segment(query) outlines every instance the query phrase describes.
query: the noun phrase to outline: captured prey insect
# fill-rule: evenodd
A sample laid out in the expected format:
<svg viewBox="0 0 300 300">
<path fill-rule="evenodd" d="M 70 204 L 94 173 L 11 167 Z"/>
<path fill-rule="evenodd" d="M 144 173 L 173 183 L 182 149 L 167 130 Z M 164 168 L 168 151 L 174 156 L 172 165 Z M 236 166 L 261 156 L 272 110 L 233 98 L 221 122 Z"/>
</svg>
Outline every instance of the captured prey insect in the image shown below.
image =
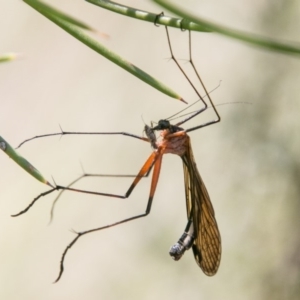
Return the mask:
<svg viewBox="0 0 300 300">
<path fill-rule="evenodd" d="M 62 135 L 111 134 L 128 136 L 149 142 L 154 150 L 144 164 L 136 176 L 125 195 L 121 195 L 96 192 L 72 188 L 71 185 L 67 186 L 56 185 L 50 190 L 38 195 L 23 211 L 13 216 L 17 216 L 24 213 L 40 198 L 58 190 L 65 191 L 65 190 L 90 194 L 124 199 L 129 197 L 134 189 L 141 179 L 149 174 L 153 170 L 149 196 L 145 212 L 108 225 L 80 232 L 75 232 L 77 235 L 63 252 L 60 264 L 60 271 L 56 282 L 60 279 L 64 270 L 64 264 L 66 256 L 69 250 L 78 240 L 81 236 L 108 228 L 144 217 L 150 214 L 151 208 L 160 173 L 163 155 L 169 153 L 179 155 L 183 161 L 185 192 L 187 211 L 187 224 L 181 237 L 171 248 L 169 252 L 171 257 L 175 260 L 179 260 L 187 249 L 192 248 L 195 259 L 197 263 L 206 275 L 211 276 L 217 272 L 220 263 L 221 255 L 221 239 L 214 212 L 209 195 L 198 171 L 193 154 L 190 139 L 188 133 L 213 124 L 220 122 L 221 119 L 211 98 L 205 87 L 201 78 L 195 67 L 192 59 L 191 42 L 191 34 L 189 31 L 189 61 L 205 92 L 205 96 L 208 100 L 216 115 L 216 119 L 184 130 L 181 125 L 205 111 L 208 107 L 206 102 L 194 86 L 174 56 L 167 27 L 166 29 L 167 36 L 171 57 L 196 93 L 203 105 L 203 107 L 192 113 L 187 117 L 173 126 L 168 119 L 160 120 L 156 126 L 152 127 L 145 125 L 144 129 L 147 137 L 142 137 L 126 132 L 64 132 L 49 134 L 34 137 L 23 142 L 46 136 Z M 158 139 L 155 133 L 160 130 L 160 135 Z"/>
</svg>

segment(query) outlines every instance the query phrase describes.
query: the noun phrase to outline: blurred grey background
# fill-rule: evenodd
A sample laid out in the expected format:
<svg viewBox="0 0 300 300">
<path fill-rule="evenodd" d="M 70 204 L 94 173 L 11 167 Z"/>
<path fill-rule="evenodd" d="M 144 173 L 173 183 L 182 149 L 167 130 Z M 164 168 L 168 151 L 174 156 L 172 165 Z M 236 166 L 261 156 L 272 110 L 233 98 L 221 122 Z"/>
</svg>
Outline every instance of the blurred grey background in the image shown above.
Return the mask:
<svg viewBox="0 0 300 300">
<path fill-rule="evenodd" d="M 65 262 L 65 272 L 60 282 L 54 285 L 62 252 L 75 235 L 68 229 L 83 230 L 101 226 L 143 212 L 148 198 L 150 178 L 143 180 L 127 200 L 66 193 L 57 206 L 52 224 L 48 226 L 50 210 L 54 195 L 42 199 L 26 214 L 17 218 L 9 217 L 24 208 L 38 194 L 48 188 L 35 180 L 4 155 L 0 154 L 0 299 L 196 299 L 299 299 L 300 289 L 300 201 L 299 96 L 300 58 L 266 51 L 216 34 L 193 33 L 193 50 L 195 62 L 208 90 L 213 90 L 222 79 L 221 86 L 211 94 L 215 104 L 239 101 L 251 102 L 252 104 L 231 104 L 219 106 L 222 123 L 191 133 L 196 161 L 213 203 L 222 237 L 223 254 L 219 272 L 213 277 L 206 277 L 198 267 L 190 250 L 177 264 L 168 255 L 169 248 L 179 237 L 186 223 L 182 164 L 177 156 L 165 155 L 151 214 L 146 218 L 83 237 L 70 251 Z M 184 108 L 183 104 L 160 93 L 108 61 L 79 42 L 21 1 L 0 1 L 0 53 L 15 52 L 23 54 L 20 60 L 0 65 L 0 90 L 1 98 L 0 121 L 1 135 L 15 146 L 28 137 L 59 131 L 59 125 L 67 131 L 125 131 L 142 135 L 144 124 L 167 117 Z M 81 162 L 87 172 L 118 174 L 135 174 L 151 152 L 149 144 L 126 137 L 115 136 L 83 137 L 67 137 L 36 140 L 23 146 L 19 151 L 48 178 L 65 185 L 81 174 Z M 128 60 L 173 88 L 191 103 L 197 99 L 190 87 L 171 61 L 164 28 L 118 15 L 82 1 L 55 0 L 48 3 L 84 21 L 110 37 L 99 41 Z M 185 1 L 184 5 L 198 15 L 221 24 L 289 42 L 299 40 L 300 5 L 298 1 Z M 84 180 L 78 187 L 104 192 L 124 194 L 132 179 L 104 178 Z M 174 51 L 188 71 L 187 33 L 171 30 Z M 159 14 L 162 9 L 148 1 L 128 1 L 122 3 Z M 214 117 L 211 110 L 187 124 L 187 128 L 202 123 Z"/>
</svg>

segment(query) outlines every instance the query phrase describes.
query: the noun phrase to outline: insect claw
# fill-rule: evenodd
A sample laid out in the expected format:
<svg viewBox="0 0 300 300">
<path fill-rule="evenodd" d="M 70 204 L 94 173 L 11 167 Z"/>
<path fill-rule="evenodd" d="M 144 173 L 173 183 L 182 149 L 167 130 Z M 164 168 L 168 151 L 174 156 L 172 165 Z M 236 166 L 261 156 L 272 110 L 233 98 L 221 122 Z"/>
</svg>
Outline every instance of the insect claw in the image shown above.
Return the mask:
<svg viewBox="0 0 300 300">
<path fill-rule="evenodd" d="M 183 27 L 183 23 L 185 19 L 183 17 L 180 21 L 180 28 L 182 32 L 186 31 L 185 27 L 184 29 Z"/>
<path fill-rule="evenodd" d="M 159 26 L 157 23 L 160 17 L 163 16 L 164 16 L 164 12 L 159 13 L 161 14 L 156 15 L 154 22 L 154 24 L 156 27 L 160 27 Z"/>
</svg>

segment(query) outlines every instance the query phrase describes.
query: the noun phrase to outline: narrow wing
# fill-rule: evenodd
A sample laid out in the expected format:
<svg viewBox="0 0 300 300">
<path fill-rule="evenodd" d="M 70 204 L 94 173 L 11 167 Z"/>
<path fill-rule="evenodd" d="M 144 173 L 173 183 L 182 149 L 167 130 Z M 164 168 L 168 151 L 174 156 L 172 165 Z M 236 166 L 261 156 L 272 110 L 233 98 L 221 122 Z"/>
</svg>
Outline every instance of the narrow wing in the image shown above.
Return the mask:
<svg viewBox="0 0 300 300">
<path fill-rule="evenodd" d="M 193 155 L 190 140 L 188 140 L 189 145 L 188 145 L 186 153 L 182 156 L 184 173 L 187 213 L 188 219 L 193 221 L 194 231 L 194 241 L 192 247 L 195 258 L 197 263 L 206 275 L 211 276 L 217 272 L 220 263 L 221 255 L 221 238 L 217 223 L 215 219 L 214 211 L 209 195 L 197 169 L 197 167 Z"/>
</svg>

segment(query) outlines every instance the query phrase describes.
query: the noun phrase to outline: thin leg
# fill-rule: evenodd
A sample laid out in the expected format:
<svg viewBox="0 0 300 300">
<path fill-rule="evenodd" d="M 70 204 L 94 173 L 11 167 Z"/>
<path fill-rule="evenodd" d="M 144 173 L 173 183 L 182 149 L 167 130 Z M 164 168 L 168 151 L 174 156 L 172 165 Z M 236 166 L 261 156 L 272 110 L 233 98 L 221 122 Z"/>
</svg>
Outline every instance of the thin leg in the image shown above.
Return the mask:
<svg viewBox="0 0 300 300">
<path fill-rule="evenodd" d="M 72 188 L 63 186 L 57 185 L 52 189 L 46 192 L 40 194 L 40 195 L 33 199 L 33 201 L 23 210 L 16 214 L 12 215 L 12 217 L 15 217 L 25 213 L 26 212 L 34 205 L 34 203 L 42 197 L 47 195 L 57 190 L 65 190 L 83 193 L 85 194 L 89 194 L 110 197 L 124 199 L 128 198 L 135 187 L 141 179 L 142 178 L 149 172 L 150 172 L 153 166 L 158 158 L 158 151 L 154 151 L 149 157 L 135 178 L 133 182 L 125 194 L 126 195 L 121 195 L 105 193 L 97 192 L 90 191 Z"/>
<path fill-rule="evenodd" d="M 198 78 L 205 92 L 214 111 L 216 113 L 217 119 L 198 126 L 193 127 L 188 129 L 186 129 L 186 132 L 194 131 L 195 130 L 217 123 L 221 121 L 221 118 L 210 96 L 194 64 L 192 57 L 191 35 L 191 31 L 189 31 L 189 44 L 190 62 L 192 66 L 194 71 Z M 193 117 L 197 115 L 196 113 L 185 120 L 186 121 Z"/>
<path fill-rule="evenodd" d="M 220 122 L 221 119 L 211 98 L 198 72 L 194 64 L 192 57 L 191 33 L 189 30 L 189 61 L 193 69 L 205 92 L 205 96 L 207 96 L 211 105 L 215 112 L 217 116 L 217 119 L 185 130 L 187 132 L 188 132 L 199 129 L 200 128 Z M 166 31 L 169 47 L 171 53 L 171 57 L 194 90 L 199 98 L 202 103 L 203 103 L 204 107 L 196 111 L 190 115 L 190 116 L 176 124 L 176 126 L 179 126 L 193 118 L 203 112 L 208 108 L 207 104 L 189 78 L 178 62 L 173 53 L 168 29 L 166 26 Z M 169 119 L 173 117 L 178 114 L 177 112 L 176 114 L 168 118 Z M 190 106 L 179 112 L 179 113 L 183 111 L 190 107 Z"/>
<path fill-rule="evenodd" d="M 61 132 L 55 133 L 46 134 L 42 135 L 38 135 L 36 136 L 25 140 L 16 147 L 16 149 L 20 148 L 22 145 L 30 141 L 35 139 L 53 136 L 73 135 L 122 135 L 127 136 L 141 140 L 148 142 L 150 141 L 147 138 L 143 137 L 133 134 L 125 132 L 71 132 L 63 131 L 61 128 Z"/>
<path fill-rule="evenodd" d="M 149 168 L 150 168 L 154 165 L 154 169 L 151 184 L 150 192 L 146 208 L 145 213 L 141 214 L 110 224 L 97 228 L 92 229 L 85 231 L 79 232 L 75 232 L 77 235 L 69 245 L 67 246 L 62 255 L 59 274 L 55 282 L 59 281 L 61 277 L 64 270 L 64 263 L 65 257 L 70 248 L 75 244 L 80 237 L 89 233 L 95 232 L 122 224 L 131 221 L 147 216 L 150 213 L 155 192 L 160 172 L 162 159 L 162 154 L 160 149 L 156 152 L 153 153 L 156 154 L 154 163 L 147 164 L 149 158 L 146 163 L 142 168 L 139 174 L 140 176 L 144 171 L 144 174 L 148 172 Z M 126 194 L 128 197 L 132 190 L 133 190 L 132 186 L 134 187 L 139 181 L 142 177 L 136 177 L 136 178 L 132 185 Z"/>
<path fill-rule="evenodd" d="M 136 175 L 123 174 L 125 175 L 119 174 L 99 174 L 83 173 L 83 174 L 74 180 L 69 184 L 68 183 L 67 188 L 71 187 L 72 186 L 76 183 L 80 181 L 82 179 L 90 177 L 111 177 L 126 178 L 130 178 L 134 177 L 134 178 L 138 175 L 134 174 Z M 58 201 L 64 192 L 65 190 L 64 188 L 63 191 L 62 189 L 54 200 L 51 209 L 50 214 L 50 218 L 49 225 L 52 221 L 54 216 L 54 210 L 56 205 Z M 151 170 L 151 168 L 150 167 L 148 171 L 145 175 L 141 176 L 144 178 L 148 177 Z"/>
<path fill-rule="evenodd" d="M 169 32 L 167 26 L 165 26 L 167 37 L 169 47 L 171 55 L 171 59 L 173 60 L 184 76 L 194 90 L 198 97 L 200 98 L 204 105 L 204 108 L 201 109 L 201 112 L 208 108 L 206 103 L 196 88 L 193 84 L 190 79 L 187 75 L 183 69 L 180 65 L 173 53 L 173 51 L 170 39 Z M 186 121 L 182 121 L 181 123 L 176 124 L 176 126 L 178 126 Z M 191 57 L 190 57 L 189 61 L 191 62 Z M 191 51 L 190 54 L 191 55 Z"/>
</svg>

